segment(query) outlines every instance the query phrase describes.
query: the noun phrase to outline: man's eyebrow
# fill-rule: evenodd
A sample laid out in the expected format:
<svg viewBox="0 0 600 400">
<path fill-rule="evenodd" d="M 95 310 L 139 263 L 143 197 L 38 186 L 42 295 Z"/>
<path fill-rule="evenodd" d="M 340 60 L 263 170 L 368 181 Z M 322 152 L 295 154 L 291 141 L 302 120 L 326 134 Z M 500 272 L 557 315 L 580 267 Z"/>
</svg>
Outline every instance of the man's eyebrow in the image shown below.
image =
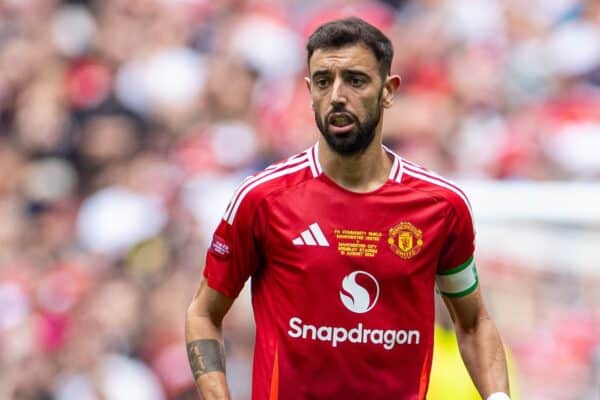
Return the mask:
<svg viewBox="0 0 600 400">
<path fill-rule="evenodd" d="M 330 72 L 330 70 L 326 69 L 319 69 L 321 70 L 317 70 L 312 73 L 311 77 L 313 77 L 313 78 L 320 75 L 328 75 Z"/>
<path fill-rule="evenodd" d="M 368 73 L 364 71 L 355 69 L 346 69 L 342 71 L 342 74 L 347 75 L 360 75 L 364 77 L 369 77 Z M 332 72 L 328 69 L 321 69 L 314 71 L 311 75 L 312 78 L 323 75 L 328 75 Z"/>
<path fill-rule="evenodd" d="M 360 75 L 369 78 L 367 77 L 371 77 L 365 72 L 360 70 L 348 69 L 343 71 L 344 74 Z"/>
</svg>

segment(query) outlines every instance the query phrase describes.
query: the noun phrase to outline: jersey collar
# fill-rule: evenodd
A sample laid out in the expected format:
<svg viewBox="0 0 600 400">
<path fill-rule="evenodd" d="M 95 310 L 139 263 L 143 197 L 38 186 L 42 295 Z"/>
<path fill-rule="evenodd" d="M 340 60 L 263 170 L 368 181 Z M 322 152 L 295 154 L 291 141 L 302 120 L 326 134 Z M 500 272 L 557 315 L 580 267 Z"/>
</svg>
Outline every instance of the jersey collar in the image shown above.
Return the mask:
<svg viewBox="0 0 600 400">
<path fill-rule="evenodd" d="M 395 182 L 400 183 L 402 178 L 403 172 L 403 165 L 401 157 L 395 153 L 385 145 L 382 145 L 386 152 L 393 156 L 394 160 L 390 172 L 388 179 L 389 179 Z M 311 171 L 314 178 L 318 177 L 323 171 L 322 167 L 319 161 L 319 144 L 317 141 L 308 151 L 308 158 Z"/>
<path fill-rule="evenodd" d="M 308 150 L 308 155 L 309 163 L 312 174 L 314 178 L 318 177 L 323 171 L 319 161 L 319 155 L 318 142 Z"/>
<path fill-rule="evenodd" d="M 402 158 L 386 146 L 382 144 L 382 146 L 387 153 L 393 156 L 394 159 L 390 173 L 388 178 L 394 182 L 401 183 L 404 167 L 403 169 L 403 165 Z"/>
</svg>

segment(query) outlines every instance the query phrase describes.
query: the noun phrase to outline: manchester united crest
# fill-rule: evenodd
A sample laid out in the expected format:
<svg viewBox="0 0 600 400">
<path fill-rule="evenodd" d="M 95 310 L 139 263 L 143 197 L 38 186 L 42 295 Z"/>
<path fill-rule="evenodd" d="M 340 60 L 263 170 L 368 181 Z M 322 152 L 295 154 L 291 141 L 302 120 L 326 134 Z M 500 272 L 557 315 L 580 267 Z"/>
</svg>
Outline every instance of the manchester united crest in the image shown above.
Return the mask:
<svg viewBox="0 0 600 400">
<path fill-rule="evenodd" d="M 389 230 L 388 243 L 394 253 L 403 259 L 409 259 L 418 254 L 420 251 L 423 244 L 422 235 L 422 231 L 409 222 L 402 222 Z"/>
</svg>

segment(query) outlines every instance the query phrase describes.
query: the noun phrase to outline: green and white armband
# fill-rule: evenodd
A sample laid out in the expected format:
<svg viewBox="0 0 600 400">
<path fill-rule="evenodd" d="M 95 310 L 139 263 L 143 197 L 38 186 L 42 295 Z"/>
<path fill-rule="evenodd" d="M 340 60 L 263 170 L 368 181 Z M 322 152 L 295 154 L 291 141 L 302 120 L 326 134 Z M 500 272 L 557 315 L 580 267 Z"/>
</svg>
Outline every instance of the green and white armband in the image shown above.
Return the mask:
<svg viewBox="0 0 600 400">
<path fill-rule="evenodd" d="M 450 297 L 463 297 L 473 292 L 478 285 L 478 279 L 475 262 L 472 255 L 466 262 L 453 269 L 436 274 L 436 281 L 439 291 L 444 295 Z"/>
</svg>

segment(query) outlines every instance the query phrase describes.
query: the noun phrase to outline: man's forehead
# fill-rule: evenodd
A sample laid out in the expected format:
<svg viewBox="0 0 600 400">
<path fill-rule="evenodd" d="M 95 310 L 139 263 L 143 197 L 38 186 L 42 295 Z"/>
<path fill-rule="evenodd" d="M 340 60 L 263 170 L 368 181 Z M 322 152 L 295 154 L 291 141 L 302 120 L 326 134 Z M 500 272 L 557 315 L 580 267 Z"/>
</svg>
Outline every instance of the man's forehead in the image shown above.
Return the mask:
<svg viewBox="0 0 600 400">
<path fill-rule="evenodd" d="M 310 59 L 309 66 L 312 73 L 318 70 L 347 69 L 360 70 L 367 72 L 377 73 L 379 66 L 378 62 L 372 50 L 365 45 L 359 43 L 336 48 L 322 48 L 315 50 Z"/>
</svg>

